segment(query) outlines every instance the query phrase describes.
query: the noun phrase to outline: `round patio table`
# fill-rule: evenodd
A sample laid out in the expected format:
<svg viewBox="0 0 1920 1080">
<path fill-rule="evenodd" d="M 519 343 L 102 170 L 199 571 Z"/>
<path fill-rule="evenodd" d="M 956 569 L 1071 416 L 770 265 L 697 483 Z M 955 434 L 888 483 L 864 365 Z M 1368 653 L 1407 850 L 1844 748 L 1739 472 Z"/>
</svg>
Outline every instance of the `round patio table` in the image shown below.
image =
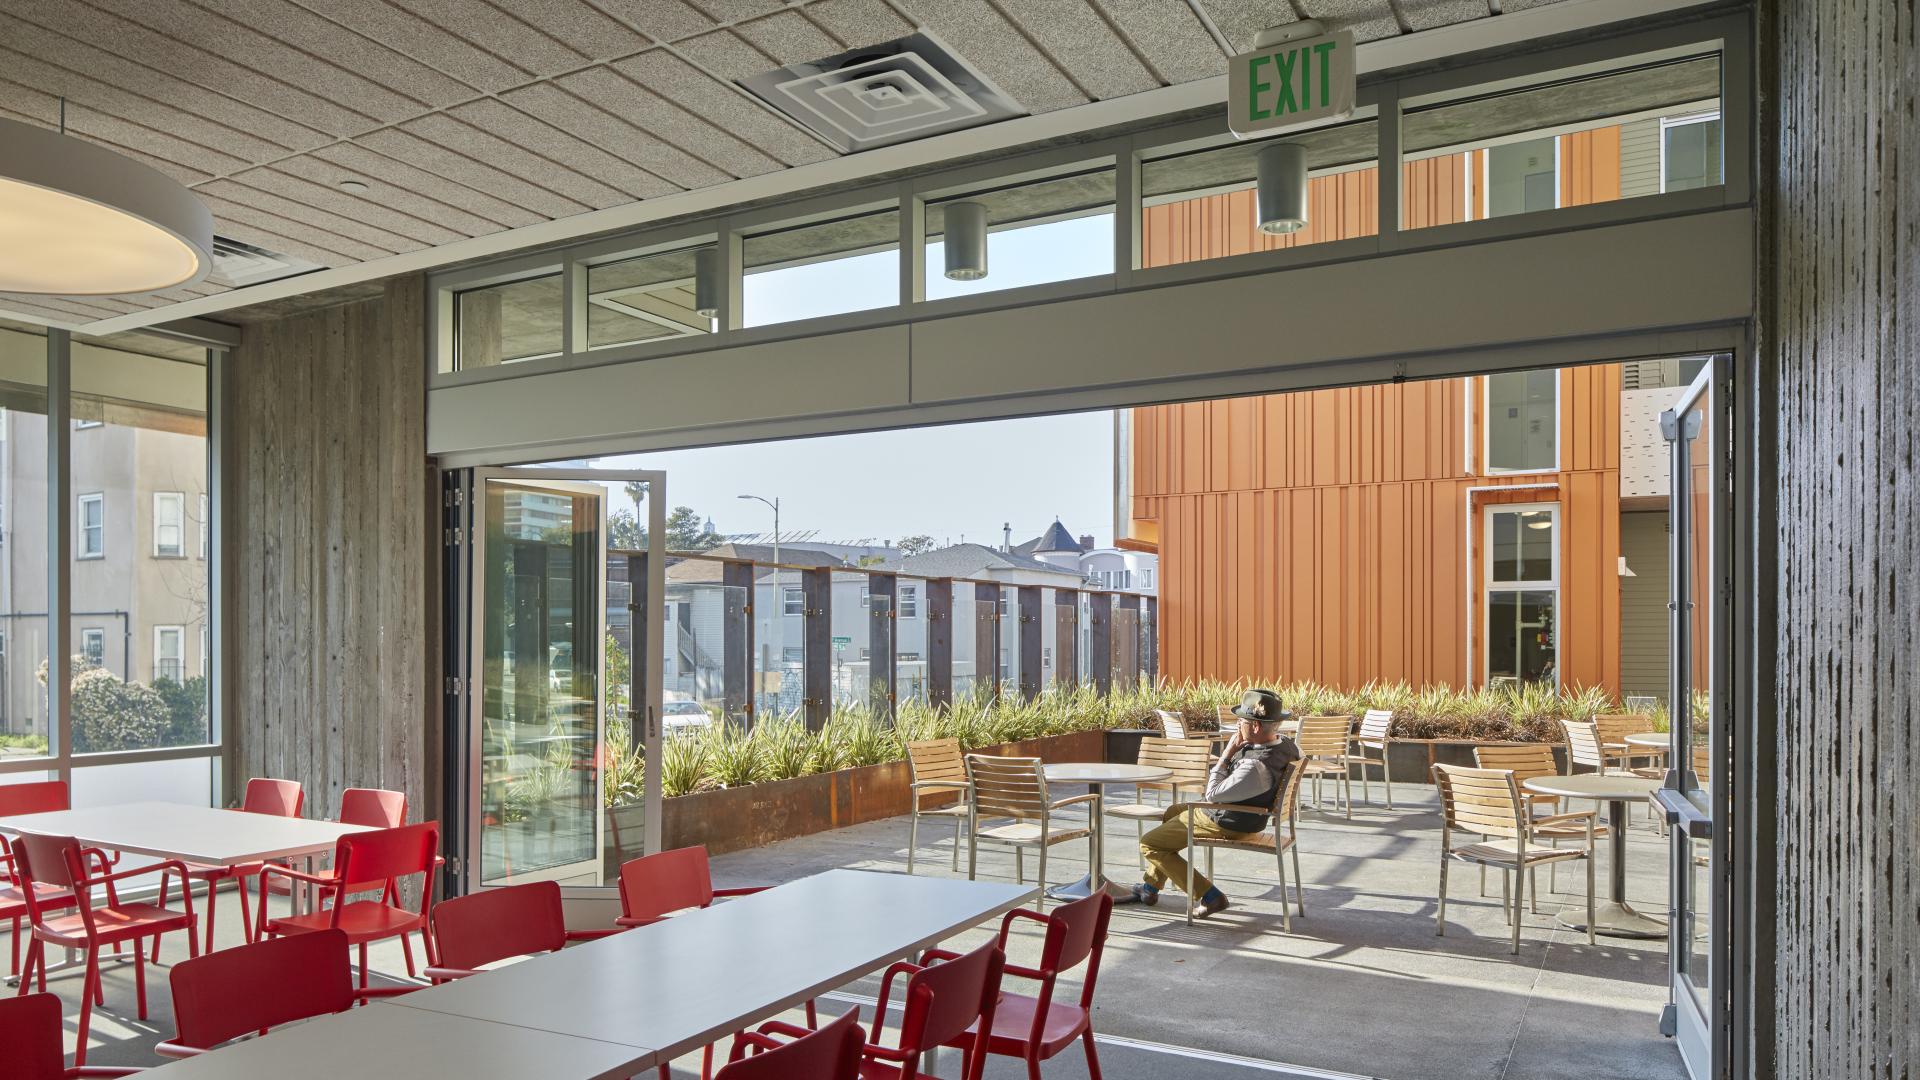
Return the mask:
<svg viewBox="0 0 1920 1080">
<path fill-rule="evenodd" d="M 1609 936 L 1648 939 L 1667 937 L 1665 921 L 1640 914 L 1625 901 L 1626 836 L 1629 816 L 1628 804 L 1647 797 L 1660 786 L 1660 781 L 1629 775 L 1582 774 L 1569 776 L 1539 776 L 1524 781 L 1522 787 L 1531 792 L 1563 798 L 1607 802 L 1610 839 L 1609 899 L 1595 903 L 1594 932 Z M 1561 914 L 1558 921 L 1572 929 L 1585 931 L 1584 910 L 1577 907 Z"/>
<path fill-rule="evenodd" d="M 1624 742 L 1632 746 L 1653 749 L 1668 749 L 1671 745 L 1671 735 L 1667 733 L 1648 732 L 1628 735 L 1624 737 Z"/>
<path fill-rule="evenodd" d="M 1135 902 L 1131 889 L 1112 882 L 1104 876 L 1104 817 L 1103 812 L 1104 786 L 1111 783 L 1134 784 L 1167 780 L 1173 775 L 1167 768 L 1129 764 L 1085 763 L 1047 764 L 1043 769 L 1049 784 L 1062 783 L 1088 786 L 1097 799 L 1092 805 L 1092 838 L 1089 874 L 1077 882 L 1049 890 L 1049 895 L 1058 900 L 1077 900 L 1092 895 L 1096 889 L 1104 889 L 1116 904 Z"/>
</svg>

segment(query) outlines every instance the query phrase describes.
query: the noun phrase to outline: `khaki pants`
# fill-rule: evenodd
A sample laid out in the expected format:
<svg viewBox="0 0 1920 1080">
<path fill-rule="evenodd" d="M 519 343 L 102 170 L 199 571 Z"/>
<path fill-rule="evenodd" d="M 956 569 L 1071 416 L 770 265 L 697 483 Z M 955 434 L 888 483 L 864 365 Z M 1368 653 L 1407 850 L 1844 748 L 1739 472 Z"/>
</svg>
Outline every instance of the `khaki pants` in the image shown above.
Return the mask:
<svg viewBox="0 0 1920 1080">
<path fill-rule="evenodd" d="M 1182 889 L 1186 888 L 1188 868 L 1185 858 L 1180 854 L 1186 846 L 1187 840 L 1185 804 L 1177 804 L 1168 808 L 1163 816 L 1161 825 L 1144 834 L 1140 842 L 1140 849 L 1149 868 L 1145 876 L 1146 882 L 1157 889 L 1172 885 Z M 1225 831 L 1203 811 L 1195 811 L 1193 817 L 1193 835 L 1198 838 L 1243 840 L 1259 834 Z M 1193 875 L 1193 897 L 1205 896 L 1213 884 L 1196 868 Z"/>
</svg>

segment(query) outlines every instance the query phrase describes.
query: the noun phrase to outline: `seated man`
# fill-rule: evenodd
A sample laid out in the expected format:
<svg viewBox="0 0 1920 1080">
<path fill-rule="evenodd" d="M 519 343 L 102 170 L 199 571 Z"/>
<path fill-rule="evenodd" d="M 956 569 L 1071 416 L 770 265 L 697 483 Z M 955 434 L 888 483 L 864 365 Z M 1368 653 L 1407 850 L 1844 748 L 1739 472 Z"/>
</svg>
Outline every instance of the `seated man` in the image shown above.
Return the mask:
<svg viewBox="0 0 1920 1080">
<path fill-rule="evenodd" d="M 1258 688 L 1245 694 L 1240 704 L 1231 710 L 1240 723 L 1211 771 L 1201 802 L 1240 805 L 1246 810 L 1207 810 L 1196 813 L 1192 830 L 1197 837 L 1243 840 L 1264 830 L 1279 791 L 1302 754 L 1292 739 L 1279 733 L 1279 724 L 1291 716 L 1273 691 Z M 1141 851 L 1149 867 L 1146 880 L 1133 888 L 1135 898 L 1145 905 L 1157 904 L 1159 891 L 1170 882 L 1184 889 L 1189 867 L 1180 852 L 1186 847 L 1186 803 L 1169 806 L 1161 825 L 1142 836 Z M 1226 897 L 1195 869 L 1192 881 L 1198 900 L 1194 915 L 1205 918 L 1229 907 Z"/>
</svg>

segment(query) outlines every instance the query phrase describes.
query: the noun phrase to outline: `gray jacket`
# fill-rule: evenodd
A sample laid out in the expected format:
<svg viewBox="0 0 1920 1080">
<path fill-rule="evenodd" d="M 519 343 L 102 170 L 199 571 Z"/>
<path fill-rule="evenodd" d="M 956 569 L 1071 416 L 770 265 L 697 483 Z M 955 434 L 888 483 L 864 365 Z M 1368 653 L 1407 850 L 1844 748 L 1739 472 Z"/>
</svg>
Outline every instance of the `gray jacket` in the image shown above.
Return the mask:
<svg viewBox="0 0 1920 1080">
<path fill-rule="evenodd" d="M 1275 800 L 1291 769 L 1302 757 L 1293 738 L 1283 735 L 1271 743 L 1242 746 L 1229 758 L 1216 762 L 1210 772 L 1203 802 L 1243 805 L 1249 809 L 1229 811 L 1211 810 L 1206 812 L 1223 830 L 1242 833 L 1259 832 L 1265 828 Z"/>
</svg>

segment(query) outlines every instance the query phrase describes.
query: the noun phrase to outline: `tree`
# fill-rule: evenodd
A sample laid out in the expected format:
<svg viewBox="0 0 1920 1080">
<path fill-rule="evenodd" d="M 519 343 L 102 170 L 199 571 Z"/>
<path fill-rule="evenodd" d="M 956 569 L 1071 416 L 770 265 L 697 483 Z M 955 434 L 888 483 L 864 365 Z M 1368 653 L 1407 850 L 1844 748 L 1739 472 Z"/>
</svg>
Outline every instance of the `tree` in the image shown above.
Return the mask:
<svg viewBox="0 0 1920 1080">
<path fill-rule="evenodd" d="M 615 510 L 608 517 L 609 543 L 611 548 L 623 550 L 643 550 L 646 543 L 646 530 L 639 524 L 634 513 L 626 510 Z"/>
<path fill-rule="evenodd" d="M 699 514 L 692 507 L 680 506 L 672 510 L 666 521 L 666 548 L 671 551 L 703 551 L 719 545 L 724 540 L 718 533 L 708 528 Z"/>
<path fill-rule="evenodd" d="M 903 556 L 915 556 L 925 554 L 935 549 L 935 541 L 931 536 L 924 534 L 916 534 L 901 538 L 896 545 Z"/>
</svg>

